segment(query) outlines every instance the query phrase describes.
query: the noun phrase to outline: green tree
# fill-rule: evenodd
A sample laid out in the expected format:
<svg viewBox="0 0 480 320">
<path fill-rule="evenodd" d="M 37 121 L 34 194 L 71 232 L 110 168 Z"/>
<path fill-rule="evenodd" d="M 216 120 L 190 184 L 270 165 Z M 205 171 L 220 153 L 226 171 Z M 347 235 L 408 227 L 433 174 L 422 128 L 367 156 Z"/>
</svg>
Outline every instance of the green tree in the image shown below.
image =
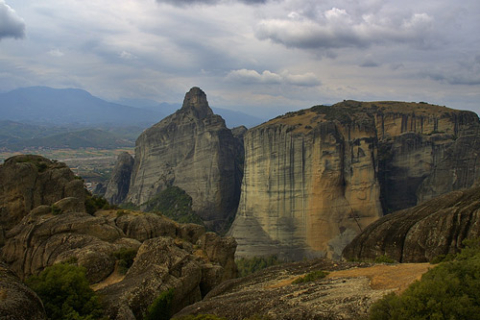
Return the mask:
<svg viewBox="0 0 480 320">
<path fill-rule="evenodd" d="M 414 283 L 401 295 L 390 294 L 372 305 L 370 312 L 370 320 L 389 320 L 406 319 L 419 320 L 423 319 L 440 320 L 459 320 L 463 319 L 480 320 L 480 247 L 477 241 L 462 251 L 455 260 L 442 263 L 425 274 L 420 281 Z"/>
<path fill-rule="evenodd" d="M 170 320 L 172 313 L 172 303 L 174 295 L 174 289 L 169 289 L 169 290 L 162 292 L 153 302 L 147 309 L 147 313 L 144 318 L 144 320 Z"/>
<path fill-rule="evenodd" d="M 28 286 L 36 292 L 43 302 L 48 317 L 52 320 L 88 320 L 101 319 L 103 315 L 103 310 L 99 301 L 98 297 L 90 287 L 87 279 L 85 275 L 85 268 L 65 263 L 61 263 L 46 268 L 37 276 L 31 276 L 26 282 Z"/>
</svg>

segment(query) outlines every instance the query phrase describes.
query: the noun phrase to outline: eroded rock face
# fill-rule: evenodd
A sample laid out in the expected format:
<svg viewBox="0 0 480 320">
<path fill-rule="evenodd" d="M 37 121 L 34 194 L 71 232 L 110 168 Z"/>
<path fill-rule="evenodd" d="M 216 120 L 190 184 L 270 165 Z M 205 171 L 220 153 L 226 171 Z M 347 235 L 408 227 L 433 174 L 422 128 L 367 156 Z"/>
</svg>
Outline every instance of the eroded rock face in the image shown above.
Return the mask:
<svg viewBox="0 0 480 320">
<path fill-rule="evenodd" d="M 129 190 L 130 179 L 133 167 L 134 161 L 133 157 L 127 152 L 123 152 L 118 156 L 116 164 L 111 177 L 108 183 L 106 192 L 105 193 L 105 199 L 111 204 L 119 204 L 123 202 L 127 195 Z"/>
<path fill-rule="evenodd" d="M 399 262 L 426 262 L 440 255 L 459 252 L 464 239 L 472 239 L 480 237 L 480 187 L 475 187 L 470 189 L 455 191 L 428 201 L 414 207 L 385 216 L 369 226 L 344 249 L 343 256 L 348 259 L 374 259 L 379 256 L 385 255 Z"/>
<path fill-rule="evenodd" d="M 83 182 L 75 178 L 73 172 L 63 163 L 55 162 L 39 156 L 29 155 L 22 155 L 7 159 L 0 167 L 0 224 L 4 231 L 8 231 L 19 222 L 33 209 L 41 205 L 46 205 L 50 206 L 62 199 L 68 197 L 76 197 L 82 205 L 85 200 L 85 194 Z"/>
<path fill-rule="evenodd" d="M 245 136 L 245 163 L 241 197 L 236 217 L 229 234 L 235 237 L 238 243 L 237 256 L 262 256 L 274 254 L 296 260 L 305 256 L 326 255 L 333 258 L 339 258 L 343 249 L 351 240 L 371 223 L 387 213 L 412 206 L 422 201 L 449 191 L 470 186 L 479 175 L 477 154 L 467 151 L 480 148 L 478 136 L 479 120 L 474 113 L 425 104 L 393 102 L 364 103 L 347 100 L 331 107 L 319 106 L 282 116 L 249 130 Z"/>
<path fill-rule="evenodd" d="M 39 297 L 29 288 L 23 284 L 20 280 L 9 268 L 5 263 L 0 261 L 0 319 L 17 320 L 22 320 L 26 319 L 37 320 L 46 320 L 48 319 L 41 301 Z"/>
<path fill-rule="evenodd" d="M 132 174 L 129 191 L 126 201 L 139 205 L 143 204 L 169 186 L 177 186 L 186 191 L 193 199 L 193 210 L 205 221 L 207 225 L 218 231 L 222 230 L 233 217 L 238 205 L 240 180 L 237 168 L 236 141 L 222 118 L 214 114 L 208 105 L 205 93 L 198 88 L 192 88 L 186 95 L 181 109 L 143 132 L 137 140 L 135 152 L 135 162 Z"/>
</svg>

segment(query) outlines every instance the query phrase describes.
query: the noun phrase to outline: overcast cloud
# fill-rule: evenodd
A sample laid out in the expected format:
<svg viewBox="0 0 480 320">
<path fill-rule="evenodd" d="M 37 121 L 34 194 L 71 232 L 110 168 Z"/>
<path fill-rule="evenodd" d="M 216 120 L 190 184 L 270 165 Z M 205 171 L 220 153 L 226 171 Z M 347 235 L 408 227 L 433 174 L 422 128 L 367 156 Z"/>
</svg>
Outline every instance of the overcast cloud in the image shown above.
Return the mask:
<svg viewBox="0 0 480 320">
<path fill-rule="evenodd" d="M 366 0 L 362 1 L 344 0 L 140 0 L 64 1 L 42 0 L 0 0 L 0 91 L 5 92 L 19 87 L 42 85 L 60 88 L 71 87 L 84 89 L 99 97 L 110 100 L 129 99 L 151 99 L 160 102 L 180 103 L 191 86 L 199 86 L 205 91 L 212 106 L 247 112 L 268 117 L 322 103 L 334 103 L 345 99 L 423 101 L 480 112 L 480 2 L 476 0 L 426 0 L 422 1 Z"/>
<path fill-rule="evenodd" d="M 25 31 L 25 25 L 23 20 L 18 16 L 14 10 L 10 7 L 2 0 L 0 0 L 0 39 L 8 37 L 16 38 L 20 38 L 24 37 Z"/>
</svg>

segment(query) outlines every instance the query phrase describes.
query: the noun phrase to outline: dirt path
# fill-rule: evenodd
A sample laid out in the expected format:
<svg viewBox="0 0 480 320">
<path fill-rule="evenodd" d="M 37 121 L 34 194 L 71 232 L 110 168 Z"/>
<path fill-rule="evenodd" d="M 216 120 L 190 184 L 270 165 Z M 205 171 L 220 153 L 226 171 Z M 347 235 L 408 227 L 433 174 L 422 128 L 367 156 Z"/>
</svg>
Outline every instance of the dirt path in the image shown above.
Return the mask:
<svg viewBox="0 0 480 320">
<path fill-rule="evenodd" d="M 386 265 L 382 264 L 364 268 L 356 268 L 338 271 L 332 271 L 326 278 L 351 278 L 364 276 L 370 279 L 370 285 L 372 289 L 393 289 L 398 292 L 402 292 L 413 282 L 420 279 L 422 275 L 434 266 L 428 263 L 403 263 L 405 264 Z"/>
</svg>

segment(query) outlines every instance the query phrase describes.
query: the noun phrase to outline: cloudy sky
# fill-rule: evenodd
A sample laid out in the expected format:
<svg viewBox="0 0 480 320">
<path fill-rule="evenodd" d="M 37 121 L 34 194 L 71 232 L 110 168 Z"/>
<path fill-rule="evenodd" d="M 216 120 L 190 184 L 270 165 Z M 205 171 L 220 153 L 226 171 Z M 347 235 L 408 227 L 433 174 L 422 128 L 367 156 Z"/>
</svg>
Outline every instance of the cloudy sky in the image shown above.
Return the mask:
<svg viewBox="0 0 480 320">
<path fill-rule="evenodd" d="M 0 92 L 28 86 L 43 85 L 59 88 L 82 88 L 106 100 L 131 99 L 151 99 L 160 102 L 181 102 L 186 91 L 193 86 L 199 86 L 206 92 L 211 106 L 247 112 L 270 117 L 292 110 L 350 99 L 366 101 L 383 100 L 422 101 L 480 112 L 480 1 L 476 0 L 383 0 L 93 0 L 0 0 Z"/>
</svg>

